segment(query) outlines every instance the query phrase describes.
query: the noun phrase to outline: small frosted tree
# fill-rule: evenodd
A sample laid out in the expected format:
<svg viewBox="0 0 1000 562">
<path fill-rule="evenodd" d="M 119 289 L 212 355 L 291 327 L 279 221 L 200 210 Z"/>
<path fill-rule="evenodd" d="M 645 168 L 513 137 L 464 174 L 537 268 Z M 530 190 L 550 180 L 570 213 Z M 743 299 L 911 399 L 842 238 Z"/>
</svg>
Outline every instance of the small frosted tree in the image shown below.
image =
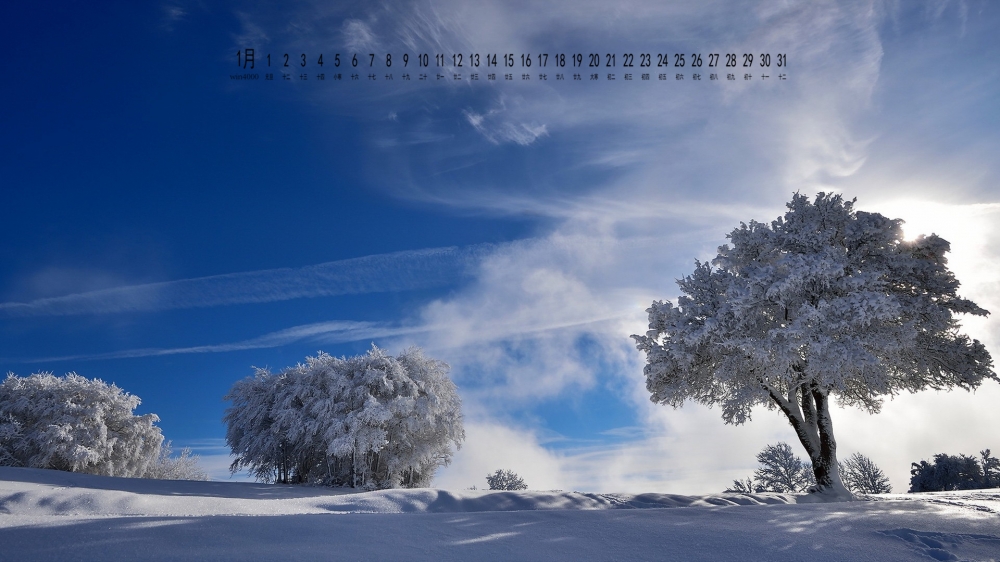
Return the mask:
<svg viewBox="0 0 1000 562">
<path fill-rule="evenodd" d="M 749 494 L 763 492 L 764 490 L 754 483 L 753 479 L 750 477 L 741 480 L 737 479 L 733 481 L 733 485 L 725 489 L 723 493 L 730 493 Z"/>
<path fill-rule="evenodd" d="M 521 477 L 511 470 L 506 470 L 498 469 L 495 473 L 486 475 L 486 479 L 490 490 L 504 490 L 508 491 L 525 490 L 528 486 Z"/>
<path fill-rule="evenodd" d="M 844 201 L 839 195 L 819 194 L 814 201 L 795 193 L 784 216 L 768 224 L 752 221 L 732 231 L 711 264 L 696 262 L 694 273 L 678 281 L 681 293 L 676 304 L 656 300 L 648 310 L 649 332 L 632 336 L 648 360 L 643 372 L 653 402 L 679 407 L 688 399 L 710 406 L 720 405 L 724 422 L 738 425 L 750 420 L 752 407 L 760 405 L 781 410 L 809 457 L 817 484 L 815 491 L 843 498 L 851 497 L 839 474 L 830 399 L 877 413 L 885 396 L 926 389 L 977 388 L 984 379 L 997 380 L 990 355 L 981 343 L 960 333 L 956 314 L 987 315 L 987 311 L 956 294 L 959 284 L 947 267 L 948 242 L 933 234 L 904 241 L 900 220 L 854 210 L 852 201 Z"/>
<path fill-rule="evenodd" d="M 739 493 L 744 494 L 765 492 L 792 493 L 805 491 L 815 483 L 810 464 L 804 462 L 792 452 L 791 447 L 786 443 L 780 442 L 774 445 L 766 445 L 756 457 L 759 464 L 752 477 L 741 480 L 734 480 L 732 486 L 723 491 L 727 493 Z"/>
<path fill-rule="evenodd" d="M 139 398 L 101 380 L 91 380 L 73 373 L 60 378 L 48 373 L 39 373 L 23 378 L 10 373 L 0 386 L 0 465 L 53 469 L 111 476 L 142 477 L 157 460 L 163 438 L 159 428 L 154 425 L 159 419 L 155 414 L 134 415 L 133 411 L 141 403 Z"/>
<path fill-rule="evenodd" d="M 173 480 L 197 480 L 204 481 L 209 480 L 209 476 L 199 464 L 199 456 L 193 455 L 190 448 L 184 448 L 177 457 L 172 455 L 173 451 L 172 445 L 169 441 L 162 444 L 157 460 L 148 467 L 143 477 L 152 479 Z"/>
<path fill-rule="evenodd" d="M 792 452 L 791 447 L 786 443 L 780 442 L 775 445 L 767 445 L 756 457 L 761 466 L 753 473 L 757 488 L 762 491 L 785 493 L 791 493 L 804 491 L 815 482 L 810 471 L 810 467 Z"/>
<path fill-rule="evenodd" d="M 892 491 L 888 478 L 880 468 L 870 459 L 860 453 L 854 453 L 841 464 L 841 473 L 844 484 L 851 491 L 856 494 L 886 494 Z"/>
</svg>

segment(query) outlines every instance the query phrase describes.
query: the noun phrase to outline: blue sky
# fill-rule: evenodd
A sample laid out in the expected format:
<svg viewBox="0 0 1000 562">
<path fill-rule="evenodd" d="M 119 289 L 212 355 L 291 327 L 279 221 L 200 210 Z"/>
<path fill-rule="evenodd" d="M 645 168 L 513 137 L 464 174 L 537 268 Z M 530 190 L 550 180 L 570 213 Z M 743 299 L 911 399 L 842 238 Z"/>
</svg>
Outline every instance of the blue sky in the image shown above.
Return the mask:
<svg viewBox="0 0 1000 562">
<path fill-rule="evenodd" d="M 436 483 L 453 489 L 483 484 L 482 475 L 501 466 L 514 468 L 536 488 L 691 492 L 715 492 L 753 469 L 753 455 L 766 444 L 795 438 L 777 414 L 762 410 L 746 427 L 725 427 L 718 412 L 690 405 L 675 411 L 649 403 L 641 372 L 643 360 L 627 335 L 645 331 L 645 307 L 677 293 L 674 280 L 708 257 L 740 221 L 774 219 L 794 192 L 836 191 L 858 199 L 857 206 L 907 220 L 907 235 L 936 232 L 953 243 L 952 265 L 969 299 L 999 309 L 1000 89 L 998 74 L 1000 8 L 988 2 L 705 2 L 529 3 L 440 1 L 396 3 L 129 3 L 9 8 L 0 42 L 8 55 L 0 145 L 5 233 L 0 254 L 0 368 L 20 374 L 71 371 L 112 382 L 143 398 L 142 412 L 156 412 L 168 440 L 195 447 L 220 478 L 226 475 L 222 395 L 255 366 L 281 369 L 321 350 L 336 355 L 362 353 L 373 343 L 394 351 L 415 343 L 449 364 L 464 401 L 468 441 Z M 324 53 L 327 73 L 333 53 L 392 53 L 397 69 L 404 54 L 467 53 L 786 53 L 789 80 L 716 82 L 667 81 L 588 81 L 437 82 L 369 81 L 233 81 L 236 50 L 255 47 L 259 72 L 264 54 Z M 860 450 L 886 469 L 897 489 L 905 487 L 909 463 L 939 452 L 972 453 L 995 444 L 997 385 L 989 383 L 975 393 L 929 393 L 895 398 L 878 416 L 838 409 L 835 420 L 842 454 Z M 965 321 L 966 329 L 998 354 L 1000 329 L 993 318 Z"/>
</svg>

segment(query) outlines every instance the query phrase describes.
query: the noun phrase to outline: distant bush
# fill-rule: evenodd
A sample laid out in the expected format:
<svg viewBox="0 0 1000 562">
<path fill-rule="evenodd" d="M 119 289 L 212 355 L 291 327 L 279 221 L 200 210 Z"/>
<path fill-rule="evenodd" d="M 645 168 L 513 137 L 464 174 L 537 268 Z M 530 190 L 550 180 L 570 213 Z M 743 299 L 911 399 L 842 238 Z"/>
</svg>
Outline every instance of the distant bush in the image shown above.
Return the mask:
<svg viewBox="0 0 1000 562">
<path fill-rule="evenodd" d="M 982 489 L 1000 487 L 1000 460 L 992 456 L 989 448 L 980 452 L 980 458 L 961 454 L 957 456 L 942 454 L 934 455 L 932 463 L 922 459 L 919 463 L 911 463 L 910 492 L 948 491 L 959 490 Z"/>
<path fill-rule="evenodd" d="M 184 448 L 178 457 L 172 457 L 172 449 L 171 442 L 166 442 L 161 445 L 159 456 L 156 461 L 149 467 L 144 475 L 145 478 L 169 480 L 209 480 L 209 476 L 199 464 L 197 455 L 192 455 L 191 448 Z"/>
<path fill-rule="evenodd" d="M 0 384 L 0 466 L 12 466 L 53 469 L 110 476 L 146 477 L 152 474 L 173 474 L 180 478 L 203 475 L 189 451 L 178 459 L 169 459 L 170 448 L 162 449 L 162 431 L 154 424 L 160 419 L 154 414 L 134 415 L 133 411 L 142 402 L 138 397 L 97 379 L 91 380 L 73 373 L 60 377 L 47 373 L 37 373 L 27 377 L 21 377 L 11 374 Z M 154 475 L 149 477 L 168 478 L 175 477 Z"/>
<path fill-rule="evenodd" d="M 487 475 L 486 478 L 490 490 L 506 490 L 510 491 L 517 490 L 524 490 L 528 488 L 523 479 L 511 470 L 498 470 L 495 473 Z"/>
<path fill-rule="evenodd" d="M 757 486 L 749 476 L 745 479 L 741 480 L 738 479 L 733 481 L 733 485 L 722 492 L 726 493 L 731 493 L 750 494 L 764 491 Z"/>
</svg>

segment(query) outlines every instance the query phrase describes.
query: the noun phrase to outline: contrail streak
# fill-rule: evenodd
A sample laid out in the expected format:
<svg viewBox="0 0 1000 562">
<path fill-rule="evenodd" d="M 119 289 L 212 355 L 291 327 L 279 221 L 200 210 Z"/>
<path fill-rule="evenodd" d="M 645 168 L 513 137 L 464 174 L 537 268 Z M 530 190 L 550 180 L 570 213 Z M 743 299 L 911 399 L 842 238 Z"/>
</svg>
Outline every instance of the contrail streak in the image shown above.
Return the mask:
<svg viewBox="0 0 1000 562">
<path fill-rule="evenodd" d="M 296 268 L 286 268 L 245 272 L 120 287 L 23 302 L 0 302 L 0 317 L 58 316 L 156 311 L 278 301 L 300 298 L 416 290 L 447 285 L 468 276 L 481 258 L 503 246 L 491 244 L 481 244 L 462 248 L 454 247 L 426 249 L 375 255 Z"/>
</svg>

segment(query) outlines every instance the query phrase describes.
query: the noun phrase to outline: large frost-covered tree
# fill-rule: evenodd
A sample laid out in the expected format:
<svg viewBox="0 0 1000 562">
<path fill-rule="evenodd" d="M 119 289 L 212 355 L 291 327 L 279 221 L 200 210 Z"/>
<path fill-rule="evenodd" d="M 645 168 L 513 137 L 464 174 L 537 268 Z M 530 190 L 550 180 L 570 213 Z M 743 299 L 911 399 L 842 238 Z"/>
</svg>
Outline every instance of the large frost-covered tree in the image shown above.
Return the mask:
<svg viewBox="0 0 1000 562">
<path fill-rule="evenodd" d="M 418 348 L 410 348 L 394 358 L 373 345 L 368 354 L 347 358 L 337 358 L 321 353 L 302 364 L 274 373 L 259 368 L 254 376 L 237 382 L 225 398 L 233 403 L 223 418 L 227 425 L 227 441 L 236 459 L 231 466 L 233 473 L 247 467 L 257 479 L 288 483 L 316 483 L 371 488 L 418 487 L 428 485 L 437 467 L 450 463 L 452 446 L 459 447 L 464 437 L 460 400 L 453 382 L 447 377 L 448 364 L 425 357 Z"/>
<path fill-rule="evenodd" d="M 21 378 L 10 373 L 0 386 L 0 465 L 55 469 L 111 476 L 142 477 L 159 459 L 163 437 L 159 428 L 154 425 L 159 419 L 155 414 L 134 415 L 133 411 L 141 403 L 139 398 L 101 380 L 91 380 L 73 373 L 60 378 L 48 373 L 40 373 Z"/>
<path fill-rule="evenodd" d="M 948 242 L 933 234 L 905 241 L 900 220 L 857 210 L 840 196 L 820 193 L 814 201 L 795 193 L 785 215 L 768 224 L 752 221 L 732 231 L 711 264 L 696 262 L 694 273 L 678 281 L 681 292 L 676 304 L 656 300 L 649 309 L 649 332 L 632 336 L 648 358 L 644 371 L 653 402 L 679 407 L 688 399 L 711 406 L 720 405 L 725 423 L 741 424 L 749 420 L 752 408 L 761 404 L 784 413 L 809 456 L 817 483 L 815 491 L 850 498 L 839 474 L 830 404 L 832 399 L 876 413 L 884 398 L 900 392 L 957 387 L 972 390 L 985 379 L 997 380 L 989 353 L 981 343 L 960 333 L 955 314 L 988 315 L 988 311 L 957 295 L 959 283 L 947 267 Z"/>
</svg>

